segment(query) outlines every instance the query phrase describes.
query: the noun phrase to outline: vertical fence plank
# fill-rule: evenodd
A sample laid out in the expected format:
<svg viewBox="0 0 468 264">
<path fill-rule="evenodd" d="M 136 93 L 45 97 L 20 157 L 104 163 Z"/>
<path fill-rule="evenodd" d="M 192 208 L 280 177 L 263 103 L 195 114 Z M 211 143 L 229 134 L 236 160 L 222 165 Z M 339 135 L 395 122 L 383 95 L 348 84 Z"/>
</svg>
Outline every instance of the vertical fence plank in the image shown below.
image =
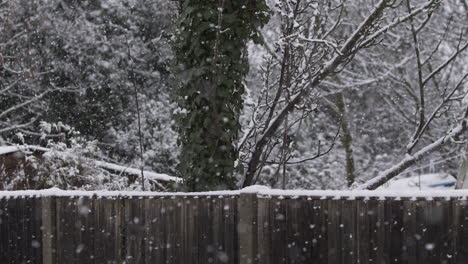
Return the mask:
<svg viewBox="0 0 468 264">
<path fill-rule="evenodd" d="M 56 212 L 57 206 L 55 197 L 40 197 L 41 209 L 41 214 L 42 228 L 41 232 L 42 240 L 42 263 L 47 264 L 45 263 L 56 264 L 57 250 L 56 246 L 57 236 L 56 224 L 57 218 Z"/>
<path fill-rule="evenodd" d="M 414 263 L 418 263 L 417 252 L 417 238 L 418 240 L 417 231 L 416 211 L 417 209 L 415 201 L 404 201 L 404 210 L 403 219 L 405 233 L 404 231 L 403 236 L 404 248 L 403 259 L 403 263 L 407 263 L 409 264 Z"/>
<path fill-rule="evenodd" d="M 340 227 L 342 231 L 343 250 L 341 258 L 341 263 L 357 263 L 357 209 L 355 200 L 350 201 L 348 200 L 341 200 L 341 223 Z"/>
<path fill-rule="evenodd" d="M 62 263 L 66 261 L 69 263 L 75 263 L 75 250 L 78 250 L 74 245 L 74 235 L 78 231 L 75 226 L 75 214 L 74 210 L 75 206 L 71 204 L 72 202 L 71 198 L 67 197 L 56 197 L 56 240 L 56 263 Z M 52 234 L 53 237 L 55 234 Z"/>
<path fill-rule="evenodd" d="M 25 263 L 37 263 L 37 259 L 35 257 L 37 252 L 40 247 L 40 243 L 37 239 L 35 232 L 35 208 L 36 206 L 34 197 L 24 197 L 24 207 L 22 221 L 23 227 L 22 229 L 24 233 L 22 234 L 23 240 L 23 250 L 22 254 L 23 256 L 22 261 Z"/>
<path fill-rule="evenodd" d="M 430 220 L 427 219 L 426 216 L 431 211 L 430 203 L 427 201 L 417 201 L 416 206 L 416 227 L 414 235 L 416 240 L 416 249 L 417 255 L 416 253 L 418 263 L 423 263 L 427 262 L 430 258 L 428 250 L 426 250 L 426 245 L 434 245 L 433 241 L 429 241 L 426 235 L 428 226 Z"/>
<path fill-rule="evenodd" d="M 286 225 L 286 239 L 287 259 L 287 263 L 296 264 L 305 262 L 306 258 L 303 250 L 304 246 L 302 241 L 299 241 L 300 228 L 299 227 L 301 220 L 299 217 L 300 201 L 298 198 L 284 200 L 287 204 L 285 212 L 286 212 L 284 221 Z"/>
<path fill-rule="evenodd" d="M 96 251 L 103 251 L 103 245 L 95 244 L 94 237 L 96 232 L 99 232 L 95 227 L 95 223 L 94 219 L 96 214 L 93 204 L 101 202 L 95 197 L 79 197 L 72 202 L 76 207 L 76 211 L 75 228 L 77 229 L 77 233 L 73 235 L 76 237 L 74 247 L 75 245 L 75 254 L 77 263 L 90 264 L 94 263 Z"/>
<path fill-rule="evenodd" d="M 456 264 L 468 263 L 468 246 L 467 248 L 468 242 L 468 201 L 464 200 L 458 200 L 453 202 L 454 204 L 454 212 L 455 210 L 454 216 L 456 219 L 457 231 L 456 252 Z"/>
<path fill-rule="evenodd" d="M 312 262 L 312 256 L 311 258 L 312 252 L 313 228 L 309 228 L 313 224 L 315 224 L 313 214 L 314 212 L 311 201 L 308 201 L 302 197 L 297 200 L 298 204 L 297 211 L 298 216 L 297 231 L 297 235 L 296 235 L 298 246 L 301 252 L 301 256 L 303 263 L 308 263 Z"/>
<path fill-rule="evenodd" d="M 200 242 L 199 242 L 202 235 L 200 231 L 201 229 L 199 224 L 198 224 L 200 220 L 203 220 L 200 214 L 201 209 L 199 206 L 199 199 L 194 197 L 187 206 L 189 207 L 189 211 L 191 216 L 192 216 L 190 221 L 189 224 L 189 229 L 188 227 L 189 232 L 193 234 L 190 241 L 190 246 L 192 254 L 192 259 L 196 260 L 198 264 L 199 262 L 201 253 L 199 252 L 204 250 L 205 249 L 201 249 Z"/>
<path fill-rule="evenodd" d="M 175 264 L 184 263 L 184 259 L 183 255 L 184 247 L 183 235 L 185 231 L 186 226 L 185 225 L 184 216 L 185 218 L 185 213 L 183 199 L 179 197 L 176 197 L 174 201 L 174 209 L 175 211 L 174 220 L 176 223 L 175 235 L 176 247 L 174 247 L 173 253 L 175 257 L 173 263 Z"/>
<path fill-rule="evenodd" d="M 178 240 L 178 236 L 177 232 L 179 224 L 178 217 L 178 212 L 177 201 L 175 197 L 170 198 L 165 200 L 166 202 L 165 206 L 166 214 L 165 213 L 166 221 L 166 237 L 167 241 L 165 250 L 166 252 L 166 263 L 171 264 L 177 263 L 177 259 L 178 257 L 176 253 L 179 246 L 180 248 L 180 243 Z"/>
<path fill-rule="evenodd" d="M 267 264 L 271 263 L 270 255 L 272 254 L 270 240 L 271 242 L 271 231 L 272 231 L 270 219 L 270 210 L 269 205 L 270 199 L 262 197 L 258 199 L 258 241 L 257 239 L 258 245 L 258 253 L 259 259 L 258 264 Z"/>
<path fill-rule="evenodd" d="M 223 220 L 222 218 L 223 214 L 223 198 L 213 196 L 211 200 L 211 210 L 210 208 L 212 222 L 211 229 L 211 239 L 210 243 L 213 249 L 213 256 L 212 254 L 213 263 L 218 264 L 225 263 L 226 259 L 226 254 L 225 250 L 224 237 L 222 226 Z"/>
<path fill-rule="evenodd" d="M 7 205 L 8 201 L 6 197 L 0 197 L 0 263 L 7 263 L 8 261 L 9 252 L 8 247 L 8 232 L 9 234 L 8 227 L 8 214 L 9 214 Z"/>
<path fill-rule="evenodd" d="M 166 223 L 167 221 L 165 216 L 166 214 L 166 210 L 165 206 L 166 202 L 166 199 L 162 198 L 161 198 L 157 200 L 156 215 L 159 224 L 156 230 L 156 248 L 157 258 L 160 262 L 164 262 L 166 260 L 167 256 L 165 249 L 167 245 L 166 231 L 165 229 Z"/>
<path fill-rule="evenodd" d="M 328 239 L 327 243 L 328 253 L 328 263 L 340 263 L 340 257 L 339 255 L 341 251 L 341 240 L 339 236 L 340 214 L 337 205 L 336 200 L 327 200 L 328 212 L 328 223 L 327 227 Z"/>
<path fill-rule="evenodd" d="M 239 251 L 240 263 L 256 263 L 257 247 L 256 249 L 257 243 L 257 194 L 245 193 L 241 193 L 238 204 L 239 221 L 238 226 Z"/>
<path fill-rule="evenodd" d="M 369 252 L 369 264 L 378 263 L 376 264 L 384 263 L 383 248 L 383 236 L 384 228 L 382 220 L 383 211 L 384 209 L 380 201 L 372 199 L 372 200 L 367 201 L 367 208 L 368 226 L 369 244 L 367 249 Z"/>
<path fill-rule="evenodd" d="M 360 264 L 368 264 L 370 260 L 370 253 L 369 249 L 370 245 L 369 241 L 370 237 L 369 221 L 368 212 L 368 200 L 357 200 L 356 212 L 357 222 L 357 241 L 358 245 L 357 250 L 357 258 Z"/>
<path fill-rule="evenodd" d="M 226 217 L 227 223 L 226 228 L 230 233 L 232 239 L 228 238 L 229 249 L 228 254 L 229 260 L 228 264 L 234 264 L 239 263 L 239 244 L 237 228 L 238 218 L 238 210 L 237 212 L 238 204 L 238 197 L 233 196 L 228 198 L 229 204 L 229 210 L 226 210 L 230 213 Z"/>
<path fill-rule="evenodd" d="M 40 211 L 41 209 L 40 199 L 36 197 L 28 197 L 27 199 L 28 201 L 27 226 L 26 226 L 28 238 L 27 246 L 28 248 L 28 254 L 26 258 L 26 263 L 42 263 L 42 254 L 41 256 L 42 249 L 40 227 L 42 226 L 41 215 Z"/>
<path fill-rule="evenodd" d="M 377 205 L 377 209 L 376 236 L 376 246 L 373 250 L 375 251 L 377 255 L 375 263 L 389 263 L 389 255 L 386 250 L 390 241 L 387 241 L 390 239 L 389 236 L 390 227 L 387 222 L 385 213 L 387 205 L 386 201 L 379 198 L 379 200 L 375 201 Z"/>
<path fill-rule="evenodd" d="M 271 219 L 273 231 L 272 234 L 272 257 L 273 263 L 287 263 L 287 247 L 286 240 L 287 242 L 286 229 L 286 200 L 282 197 L 277 198 L 273 198 L 271 202 Z"/>
<path fill-rule="evenodd" d="M 191 199 L 187 199 L 186 197 L 180 199 L 182 204 L 182 212 L 180 221 L 181 221 L 183 225 L 182 238 L 182 246 L 180 251 L 181 258 L 178 264 L 189 263 L 191 259 L 194 259 L 194 253 L 192 244 L 194 233 L 193 234 L 194 217 L 193 210 L 191 202 Z"/>
<path fill-rule="evenodd" d="M 223 263 L 235 264 L 235 246 L 237 239 L 236 235 L 237 230 L 236 229 L 237 227 L 235 223 L 235 213 L 234 213 L 237 208 L 232 202 L 233 199 L 229 197 L 218 197 L 216 210 L 217 212 L 219 221 L 217 231 L 216 230 L 220 248 L 217 253 L 217 263 Z"/>
<path fill-rule="evenodd" d="M 93 242 L 95 246 L 94 255 L 94 263 L 108 263 L 106 254 L 110 251 L 114 253 L 108 246 L 113 244 L 113 240 L 108 240 L 107 231 L 105 227 L 105 222 L 112 222 L 112 218 L 108 218 L 106 207 L 111 207 L 111 204 L 106 204 L 106 200 L 100 197 L 93 201 L 91 209 L 93 213 L 93 217 L 92 217 L 94 232 Z M 103 206 L 105 204 L 108 206 Z"/>
<path fill-rule="evenodd" d="M 445 237 L 444 241 L 442 241 L 443 249 L 439 252 L 439 256 L 442 260 L 448 264 L 456 263 L 456 245 L 457 241 L 456 237 L 458 232 L 455 223 L 454 219 L 455 215 L 453 204 L 455 200 L 445 200 L 440 202 L 441 207 L 442 205 L 443 211 L 443 228 L 440 232 L 444 233 Z"/>
<path fill-rule="evenodd" d="M 327 245 L 328 245 L 328 225 L 330 214 L 330 207 L 329 209 L 328 204 L 327 200 L 324 199 L 317 202 L 320 204 L 319 211 L 320 222 L 321 226 L 319 235 L 317 240 L 320 244 L 319 249 L 320 247 L 320 252 L 319 256 L 323 263 L 328 263 L 328 255 L 329 249 Z"/>
<path fill-rule="evenodd" d="M 309 244 L 310 256 L 310 260 L 318 264 L 323 264 L 328 263 L 328 234 L 328 204 L 325 200 L 321 200 L 316 199 L 312 200 L 304 200 L 305 206 L 303 210 L 304 217 L 309 220 L 304 229 L 308 230 L 307 234 L 311 236 L 306 240 Z"/>
<path fill-rule="evenodd" d="M 28 256 L 33 253 L 29 251 L 30 247 L 28 246 L 29 238 L 28 222 L 27 221 L 29 217 L 29 210 L 30 204 L 27 197 L 20 197 L 17 201 L 17 210 L 18 208 L 17 222 L 19 230 L 18 235 L 17 253 L 18 255 L 17 260 L 19 261 L 16 263 L 26 263 Z"/>
<path fill-rule="evenodd" d="M 42 216 L 43 207 L 42 205 L 42 201 L 40 197 L 33 197 L 32 218 L 30 222 L 32 233 L 31 237 L 32 237 L 31 245 L 33 248 L 33 254 L 31 263 L 43 263 L 43 258 L 42 254 L 44 245 L 43 242 L 42 231 L 43 227 Z"/>
<path fill-rule="evenodd" d="M 137 264 L 144 263 L 145 255 L 144 249 L 145 245 L 144 237 L 145 231 L 144 227 L 145 223 L 144 199 L 137 197 L 133 197 L 125 200 L 125 220 L 124 224 L 126 227 L 125 234 L 126 242 L 126 246 L 125 250 L 126 254 L 126 262 L 132 264 Z"/>
<path fill-rule="evenodd" d="M 399 200 L 388 200 L 386 208 L 386 221 L 388 222 L 390 235 L 386 238 L 389 245 L 385 249 L 389 256 L 389 263 L 402 263 L 403 241 L 403 234 L 404 230 L 403 221 L 403 217 L 404 211 L 403 202 Z"/>
<path fill-rule="evenodd" d="M 452 259 L 446 255 L 451 256 L 451 244 L 453 243 L 452 239 L 451 222 L 452 217 L 450 207 L 450 203 L 447 201 L 427 201 L 422 209 L 423 210 L 422 215 L 424 224 L 422 232 L 422 243 L 424 247 L 422 250 L 424 263 L 448 263 Z"/>
<path fill-rule="evenodd" d="M 156 251 L 160 248 L 156 249 L 156 235 L 155 228 L 154 224 L 159 220 L 156 215 L 156 205 L 154 197 L 149 197 L 151 198 L 145 199 L 145 222 L 147 226 L 145 229 L 145 235 L 147 244 L 145 248 L 145 263 L 158 263 L 156 260 Z"/>
<path fill-rule="evenodd" d="M 102 198 L 94 201 L 93 206 L 94 218 L 93 216 L 95 234 L 94 235 L 94 245 L 96 250 L 94 252 L 94 263 L 122 263 L 123 261 L 120 254 L 121 240 L 120 227 L 118 226 L 120 214 L 120 200 L 113 198 Z"/>
<path fill-rule="evenodd" d="M 16 258 L 18 253 L 16 243 L 17 245 L 18 228 L 16 220 L 17 214 L 16 203 L 17 199 L 13 198 L 9 198 L 7 204 L 8 218 L 8 234 L 7 232 L 8 240 L 8 263 L 14 263 L 16 262 Z"/>
<path fill-rule="evenodd" d="M 210 211 L 210 205 L 207 201 L 206 197 L 201 197 L 198 201 L 198 206 L 200 210 L 200 217 L 197 224 L 200 228 L 199 239 L 200 243 L 199 252 L 199 262 L 201 263 L 208 260 L 213 263 L 212 253 L 213 251 L 212 245 L 210 243 L 211 235 L 210 237 L 211 219 L 210 214 L 209 209 Z"/>
</svg>

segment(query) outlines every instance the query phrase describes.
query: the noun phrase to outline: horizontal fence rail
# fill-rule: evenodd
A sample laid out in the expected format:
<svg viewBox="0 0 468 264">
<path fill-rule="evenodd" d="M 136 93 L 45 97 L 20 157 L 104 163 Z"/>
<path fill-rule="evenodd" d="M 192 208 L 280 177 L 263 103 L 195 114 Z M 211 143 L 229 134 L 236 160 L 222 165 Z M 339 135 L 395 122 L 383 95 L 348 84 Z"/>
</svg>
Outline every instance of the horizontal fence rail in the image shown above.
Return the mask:
<svg viewBox="0 0 468 264">
<path fill-rule="evenodd" d="M 388 192 L 286 191 L 250 189 L 246 191 L 194 193 L 137 193 L 61 191 L 54 190 L 36 191 L 0 192 L 0 263 L 164 263 L 184 264 L 191 263 L 207 264 L 212 263 L 256 263 L 260 264 L 299 263 L 335 264 L 342 263 L 447 263 L 468 264 L 468 191 L 402 193 Z"/>
</svg>

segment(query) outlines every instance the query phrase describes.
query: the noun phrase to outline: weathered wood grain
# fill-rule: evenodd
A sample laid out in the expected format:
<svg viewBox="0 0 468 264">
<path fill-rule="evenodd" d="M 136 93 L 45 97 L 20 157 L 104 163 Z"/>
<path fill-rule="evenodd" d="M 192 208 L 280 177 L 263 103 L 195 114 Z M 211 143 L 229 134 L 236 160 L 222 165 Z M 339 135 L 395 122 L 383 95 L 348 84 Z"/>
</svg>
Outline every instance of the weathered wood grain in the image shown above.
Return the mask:
<svg viewBox="0 0 468 264">
<path fill-rule="evenodd" d="M 255 194 L 242 194 L 238 196 L 205 196 L 105 197 L 28 197 L 0 198 L 0 263 L 111 263 L 224 264 L 278 264 L 282 263 L 295 264 L 310 263 L 321 264 L 421 263 L 426 264 L 438 263 L 455 264 L 468 263 L 468 204 L 466 200 L 456 199 L 410 199 L 398 200 L 392 199 L 348 200 L 344 198 L 292 197 L 259 197 Z"/>
</svg>

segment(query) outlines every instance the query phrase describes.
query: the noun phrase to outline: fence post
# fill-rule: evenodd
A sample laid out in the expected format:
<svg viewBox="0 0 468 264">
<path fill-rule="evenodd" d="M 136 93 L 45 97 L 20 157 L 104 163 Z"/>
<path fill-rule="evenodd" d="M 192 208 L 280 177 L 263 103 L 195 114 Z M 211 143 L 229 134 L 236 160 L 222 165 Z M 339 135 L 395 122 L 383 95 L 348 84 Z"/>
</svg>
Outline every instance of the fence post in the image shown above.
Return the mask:
<svg viewBox="0 0 468 264">
<path fill-rule="evenodd" d="M 237 228 L 238 233 L 239 255 L 239 264 L 253 264 L 258 262 L 257 252 L 257 231 L 258 233 L 257 224 L 257 215 L 258 208 L 257 197 L 257 193 L 241 192 L 239 197 L 238 208 L 237 208 L 239 220 Z"/>
<path fill-rule="evenodd" d="M 41 197 L 42 217 L 42 248 L 43 264 L 56 264 L 56 239 L 57 241 L 56 232 L 56 202 L 55 197 L 50 196 L 50 197 Z"/>
</svg>

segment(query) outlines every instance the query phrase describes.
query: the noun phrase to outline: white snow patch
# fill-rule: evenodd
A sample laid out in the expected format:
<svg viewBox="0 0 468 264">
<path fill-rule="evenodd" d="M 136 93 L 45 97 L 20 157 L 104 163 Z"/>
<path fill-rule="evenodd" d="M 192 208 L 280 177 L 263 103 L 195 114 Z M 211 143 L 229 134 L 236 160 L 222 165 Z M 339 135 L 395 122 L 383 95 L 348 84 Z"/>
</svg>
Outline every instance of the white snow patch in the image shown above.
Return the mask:
<svg viewBox="0 0 468 264">
<path fill-rule="evenodd" d="M 109 191 L 105 190 L 95 191 L 63 190 L 55 188 L 40 190 L 4 191 L 0 191 L 0 197 L 8 197 L 12 198 L 17 197 L 28 196 L 45 197 L 54 196 L 61 197 L 65 196 L 70 197 L 82 197 L 80 196 L 91 197 L 93 196 L 102 197 L 180 197 L 188 196 L 192 197 L 211 196 L 215 198 L 230 196 L 237 196 L 243 193 L 256 193 L 260 197 L 267 197 L 274 196 L 286 198 L 297 197 L 314 197 L 319 199 L 322 197 L 341 197 L 341 199 L 370 198 L 376 198 L 380 199 L 391 198 L 416 198 L 431 199 L 436 197 L 449 199 L 453 198 L 466 200 L 468 196 L 468 189 L 448 190 L 386 190 L 327 190 L 284 190 L 261 188 L 256 187 L 254 188 L 247 188 L 240 190 L 233 190 L 201 192 L 158 192 L 136 191 Z"/>
<path fill-rule="evenodd" d="M 0 146 L 0 155 L 4 155 L 16 152 L 19 150 L 18 147 L 14 146 Z"/>
<path fill-rule="evenodd" d="M 102 168 L 120 172 L 123 172 L 134 175 L 141 175 L 141 170 L 139 169 L 131 168 L 101 161 L 96 161 L 97 165 Z M 164 174 L 147 171 L 143 171 L 145 177 L 153 179 L 153 180 L 168 181 L 182 182 L 182 179 L 177 177 L 171 176 Z"/>
<path fill-rule="evenodd" d="M 262 191 L 270 190 L 272 189 L 266 186 L 260 185 L 253 185 L 244 188 L 239 191 L 242 193 L 258 193 Z"/>
<path fill-rule="evenodd" d="M 399 176 L 392 179 L 388 182 L 376 189 L 381 190 L 385 189 L 390 190 L 403 190 L 405 189 L 410 190 L 414 190 L 441 189 L 454 189 L 456 179 L 451 175 L 443 173 L 433 173 L 431 174 L 415 175 L 407 177 Z M 451 186 L 445 186 L 449 184 Z"/>
</svg>

